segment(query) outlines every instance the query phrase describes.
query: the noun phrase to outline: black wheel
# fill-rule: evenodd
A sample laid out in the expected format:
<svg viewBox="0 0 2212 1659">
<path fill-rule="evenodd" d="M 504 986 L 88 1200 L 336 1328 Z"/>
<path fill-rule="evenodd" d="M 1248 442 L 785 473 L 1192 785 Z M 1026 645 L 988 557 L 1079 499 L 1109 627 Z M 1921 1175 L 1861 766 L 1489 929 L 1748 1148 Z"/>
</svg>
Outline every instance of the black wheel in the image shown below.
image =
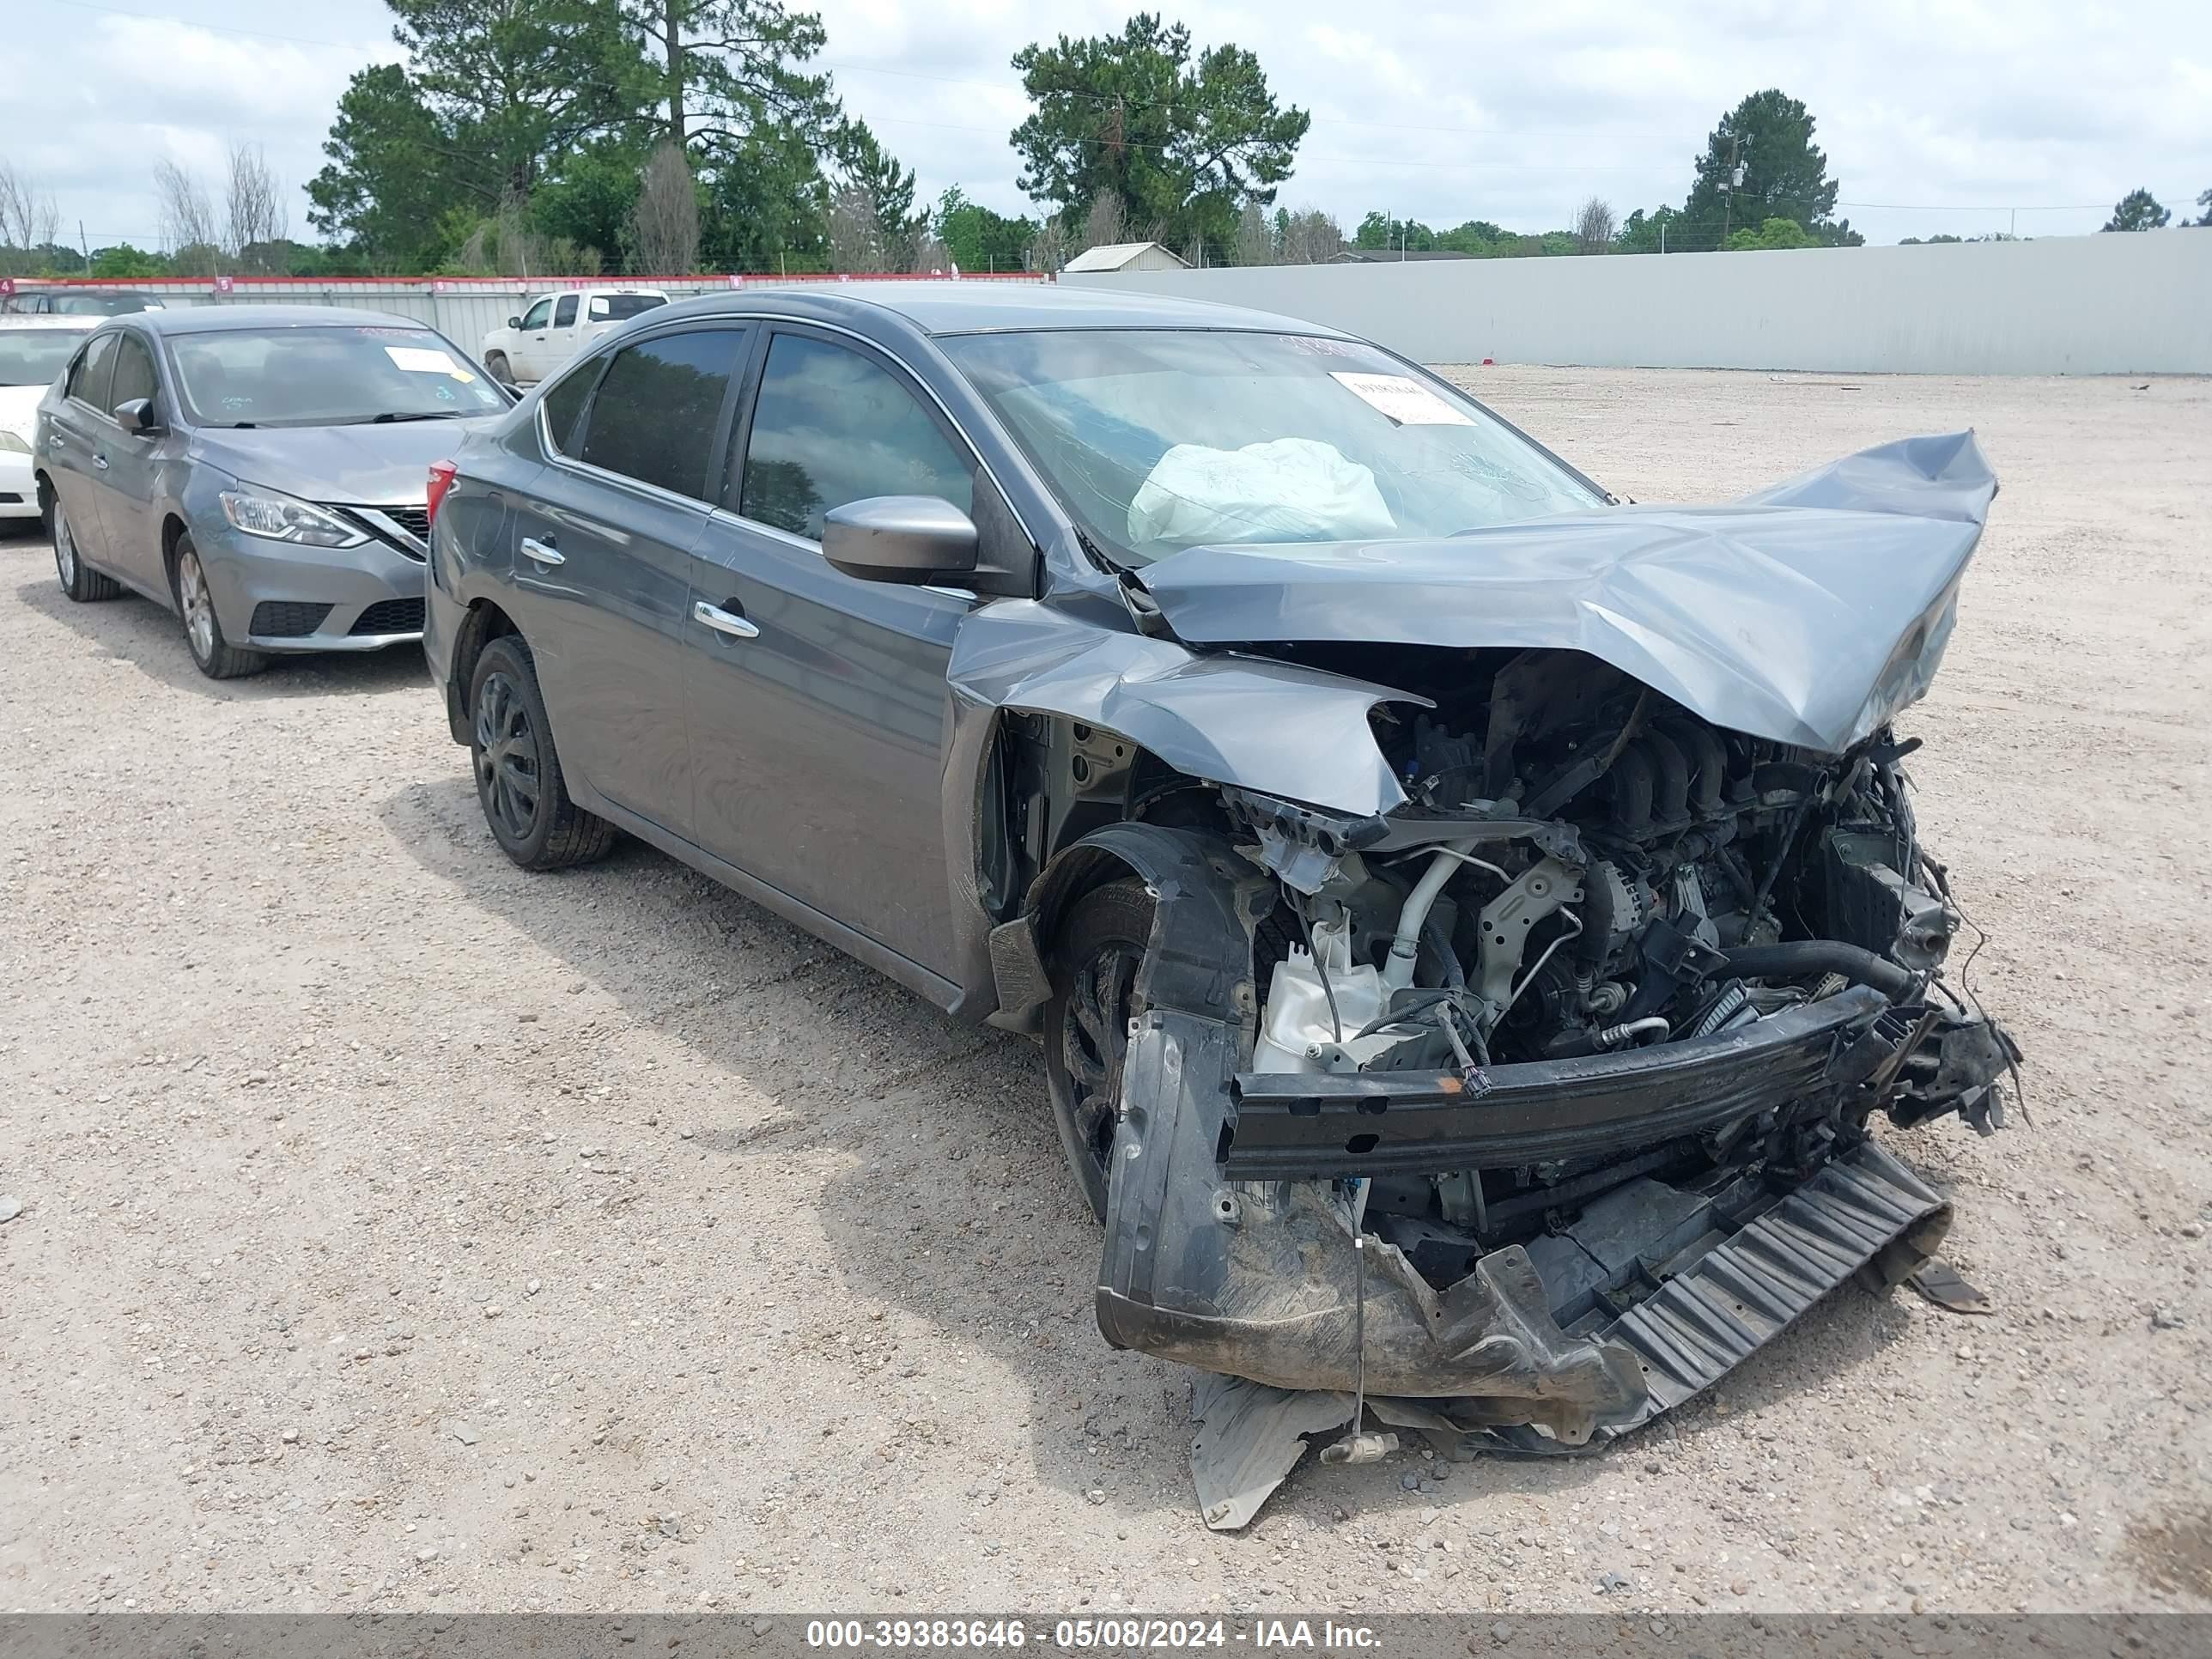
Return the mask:
<svg viewBox="0 0 2212 1659">
<path fill-rule="evenodd" d="M 118 582 L 91 569 L 81 558 L 64 508 L 58 495 L 49 487 L 41 488 L 46 532 L 52 544 L 59 584 L 65 594 L 75 602 L 92 602 L 114 599 L 121 592 Z"/>
<path fill-rule="evenodd" d="M 234 647 L 227 642 L 217 618 L 205 574 L 191 537 L 180 537 L 175 548 L 173 574 L 177 601 L 191 658 L 203 674 L 218 681 L 262 672 L 270 664 L 264 653 Z"/>
<path fill-rule="evenodd" d="M 530 653 L 517 637 L 508 636 L 494 641 L 478 659 L 470 691 L 471 756 L 481 805 L 495 838 L 511 860 L 526 870 L 553 870 L 598 860 L 610 852 L 618 833 L 611 823 L 577 806 L 568 794 Z"/>
<path fill-rule="evenodd" d="M 488 354 L 484 361 L 484 367 L 492 378 L 502 385 L 513 388 L 515 385 L 508 360 L 505 354 L 495 351 Z"/>
<path fill-rule="evenodd" d="M 1151 938 L 1155 902 L 1141 882 L 1131 878 L 1093 890 L 1079 899 L 1064 921 L 1054 956 L 1054 989 L 1043 1017 L 1048 1082 L 1059 1133 L 1070 1168 L 1095 1217 L 1105 1213 L 1109 1155 L 1116 1128 L 1130 1020 L 1142 1011 L 1134 984 Z"/>
</svg>

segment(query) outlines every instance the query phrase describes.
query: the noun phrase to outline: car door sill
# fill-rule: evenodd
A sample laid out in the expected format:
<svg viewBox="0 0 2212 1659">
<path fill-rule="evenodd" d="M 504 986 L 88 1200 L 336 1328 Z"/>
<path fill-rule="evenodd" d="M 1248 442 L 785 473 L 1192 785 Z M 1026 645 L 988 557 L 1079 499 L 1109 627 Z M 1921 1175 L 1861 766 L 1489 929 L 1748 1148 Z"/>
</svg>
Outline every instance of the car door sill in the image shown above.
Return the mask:
<svg viewBox="0 0 2212 1659">
<path fill-rule="evenodd" d="M 579 778 L 567 781 L 576 803 L 818 938 L 917 994 L 942 1012 L 952 1012 L 963 998 L 962 987 L 777 888 L 762 881 L 684 838 L 605 799 Z"/>
</svg>

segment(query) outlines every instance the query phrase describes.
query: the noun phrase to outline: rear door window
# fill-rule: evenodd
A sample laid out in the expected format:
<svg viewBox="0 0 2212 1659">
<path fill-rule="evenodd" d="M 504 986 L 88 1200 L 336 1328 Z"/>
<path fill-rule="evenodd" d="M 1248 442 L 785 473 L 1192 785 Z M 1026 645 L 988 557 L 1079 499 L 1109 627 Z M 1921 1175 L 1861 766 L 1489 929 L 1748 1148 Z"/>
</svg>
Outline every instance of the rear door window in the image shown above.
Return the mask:
<svg viewBox="0 0 2212 1659">
<path fill-rule="evenodd" d="M 886 367 L 844 346 L 801 335 L 778 334 L 770 345 L 757 394 L 743 467 L 738 510 L 742 516 L 819 542 L 827 511 L 856 500 L 896 495 L 937 496 L 969 513 L 973 511 L 974 466 L 913 392 Z"/>
<path fill-rule="evenodd" d="M 138 399 L 154 399 L 158 394 L 159 382 L 152 356 L 146 344 L 135 336 L 127 333 L 118 336 L 112 386 L 107 395 L 106 406 L 110 411 L 125 403 Z"/>
<path fill-rule="evenodd" d="M 96 336 L 70 372 L 67 390 L 67 395 L 106 414 L 112 406 L 107 399 L 117 335 L 111 333 Z"/>
<path fill-rule="evenodd" d="M 707 477 L 723 404 L 742 360 L 744 330 L 716 328 L 662 336 L 630 345 L 614 356 L 592 398 L 579 458 L 586 464 L 696 499 L 707 500 Z"/>
<path fill-rule="evenodd" d="M 557 327 L 573 326 L 576 319 L 579 300 L 574 294 L 561 296 L 556 306 L 552 325 Z"/>
</svg>

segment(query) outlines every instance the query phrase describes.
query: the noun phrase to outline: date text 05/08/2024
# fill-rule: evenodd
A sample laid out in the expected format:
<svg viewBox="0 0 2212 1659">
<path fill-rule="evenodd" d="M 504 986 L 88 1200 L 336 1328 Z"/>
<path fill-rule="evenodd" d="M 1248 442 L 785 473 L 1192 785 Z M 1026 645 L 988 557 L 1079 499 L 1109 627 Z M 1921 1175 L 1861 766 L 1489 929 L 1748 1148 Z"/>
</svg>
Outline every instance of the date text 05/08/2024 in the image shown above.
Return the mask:
<svg viewBox="0 0 2212 1659">
<path fill-rule="evenodd" d="M 1020 1648 L 1034 1644 L 1066 1650 L 1121 1650 L 1221 1648 L 1234 1644 L 1256 1650 L 1377 1650 L 1382 1643 L 1370 1626 L 1297 1619 L 1258 1619 L 1248 1629 L 1231 1626 L 1221 1620 L 1132 1618 L 1061 1619 L 1052 1622 L 981 1619 L 810 1620 L 805 1635 L 809 1647 L 830 1649 L 932 1650 Z"/>
</svg>

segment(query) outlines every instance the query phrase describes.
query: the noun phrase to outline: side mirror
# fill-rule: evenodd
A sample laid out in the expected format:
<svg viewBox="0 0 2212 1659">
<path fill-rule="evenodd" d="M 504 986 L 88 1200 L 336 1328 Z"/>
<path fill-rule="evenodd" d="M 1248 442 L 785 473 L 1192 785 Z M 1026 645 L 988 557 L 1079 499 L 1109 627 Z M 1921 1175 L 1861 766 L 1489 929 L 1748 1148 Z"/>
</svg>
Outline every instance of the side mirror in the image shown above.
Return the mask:
<svg viewBox="0 0 2212 1659">
<path fill-rule="evenodd" d="M 510 329 L 519 331 L 522 326 L 520 316 L 517 315 L 511 315 L 507 320 L 507 326 Z"/>
<path fill-rule="evenodd" d="M 860 580 L 924 585 L 942 576 L 974 571 L 977 562 L 978 534 L 969 516 L 939 497 L 896 495 L 866 498 L 836 507 L 826 514 L 822 544 L 824 557 L 836 568 Z"/>
<path fill-rule="evenodd" d="M 151 399 L 143 398 L 126 401 L 118 405 L 112 411 L 114 418 L 126 431 L 137 435 L 152 435 L 161 429 Z"/>
</svg>

